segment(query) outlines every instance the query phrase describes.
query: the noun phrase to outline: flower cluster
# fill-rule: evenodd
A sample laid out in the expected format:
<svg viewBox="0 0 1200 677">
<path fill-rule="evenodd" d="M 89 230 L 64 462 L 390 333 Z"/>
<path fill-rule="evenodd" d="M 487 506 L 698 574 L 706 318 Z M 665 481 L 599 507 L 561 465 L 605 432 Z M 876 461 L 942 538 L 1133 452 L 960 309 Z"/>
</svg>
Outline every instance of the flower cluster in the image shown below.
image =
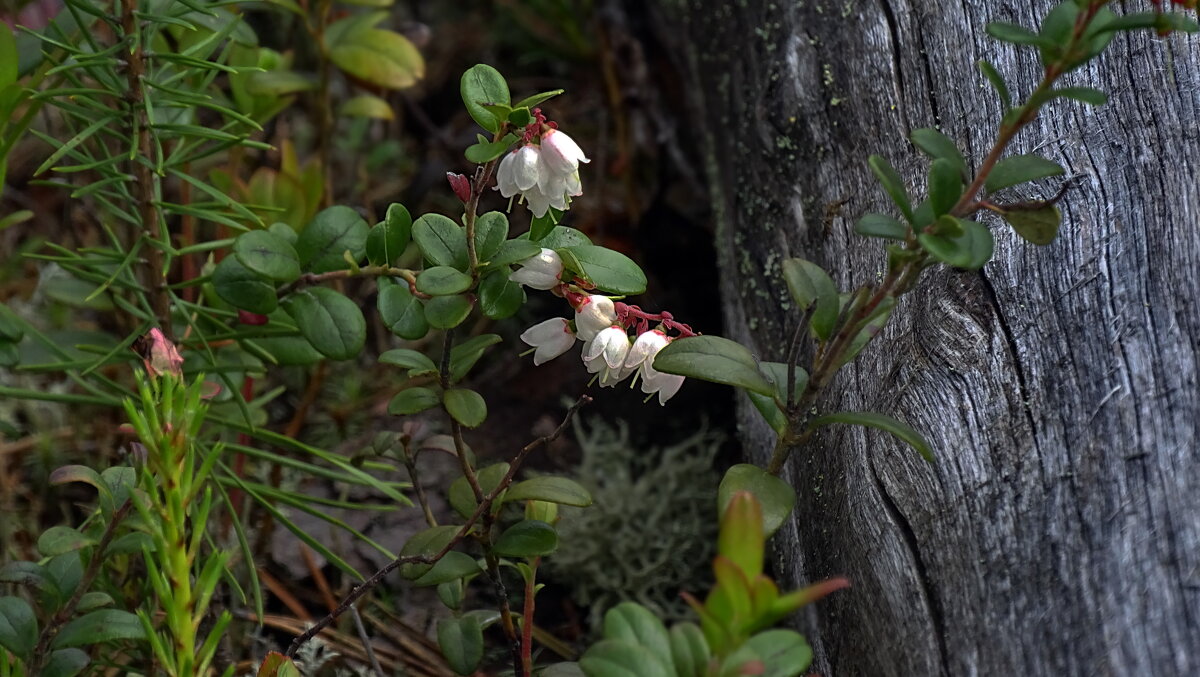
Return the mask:
<svg viewBox="0 0 1200 677">
<path fill-rule="evenodd" d="M 536 217 L 543 217 L 551 207 L 563 211 L 567 210 L 571 198 L 583 194 L 578 170 L 580 162 L 591 162 L 572 138 L 557 129 L 555 123 L 546 121 L 540 110 L 534 109 L 535 118 L 526 129 L 519 147 L 505 155 L 497 170 L 497 188 L 507 199 L 519 194 Z"/>
<path fill-rule="evenodd" d="M 589 373 L 596 374 L 601 387 L 610 387 L 636 374 L 634 382 L 640 381 L 642 391 L 650 395 L 657 394 L 660 404 L 665 404 L 681 387 L 685 377 L 657 371 L 653 365 L 656 354 L 672 340 L 665 331 L 674 328 L 687 335 L 692 335 L 691 329 L 672 320 L 669 314 L 651 315 L 643 312 L 635 306 L 614 302 L 607 296 L 576 294 L 567 291 L 566 295 L 576 309 L 574 322 L 564 318 L 552 318 L 529 328 L 519 337 L 527 344 L 534 347 L 534 363 L 539 365 L 567 352 L 577 340 L 583 341 L 582 358 Z M 660 324 L 652 329 L 648 327 L 651 320 L 660 320 Z M 636 339 L 630 336 L 630 327 L 636 332 Z"/>
</svg>

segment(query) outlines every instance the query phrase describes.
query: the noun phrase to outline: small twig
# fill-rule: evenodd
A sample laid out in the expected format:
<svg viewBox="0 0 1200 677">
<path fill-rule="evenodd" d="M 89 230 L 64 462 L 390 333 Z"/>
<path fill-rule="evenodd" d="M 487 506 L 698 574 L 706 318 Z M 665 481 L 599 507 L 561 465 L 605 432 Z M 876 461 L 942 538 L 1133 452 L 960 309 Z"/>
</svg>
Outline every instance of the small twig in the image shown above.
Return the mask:
<svg viewBox="0 0 1200 677">
<path fill-rule="evenodd" d="M 404 564 L 434 564 L 465 539 L 482 516 L 490 511 L 494 501 L 511 483 L 517 471 L 527 456 L 535 450 L 552 442 L 562 435 L 580 408 L 593 401 L 591 397 L 583 394 L 568 410 L 560 424 L 554 431 L 531 442 L 521 449 L 510 463 L 510 468 L 493 491 L 488 494 L 451 540 L 437 553 L 431 556 L 400 556 L 380 569 L 368 579 L 351 590 L 336 609 L 293 640 L 286 653 L 290 657 L 294 656 L 299 647 L 330 625 L 354 603 L 377 585 L 391 572 Z"/>
<path fill-rule="evenodd" d="M 364 648 L 372 671 L 375 677 L 384 677 L 384 673 L 376 658 L 372 644 L 367 634 L 360 614 L 356 605 L 352 604 L 349 609 L 351 614 L 360 640 Z"/>
<path fill-rule="evenodd" d="M 360 267 L 356 269 L 343 269 L 320 273 L 307 273 L 302 275 L 294 281 L 280 287 L 276 291 L 277 296 L 281 297 L 305 286 L 315 285 L 334 280 L 362 277 L 394 277 L 402 279 L 408 283 L 410 292 L 415 296 L 422 299 L 431 299 L 431 296 L 417 290 L 416 285 L 416 271 L 388 266 L 378 266 L 373 265 Z"/>
<path fill-rule="evenodd" d="M 412 452 L 409 445 L 409 440 L 406 439 L 404 443 L 403 455 L 404 463 L 417 496 L 418 502 L 422 509 L 428 526 L 433 527 L 439 526 L 433 513 L 426 494 L 424 487 L 420 481 L 415 456 Z"/>
<path fill-rule="evenodd" d="M 45 626 L 38 639 L 29 662 L 29 675 L 40 674 L 44 660 L 49 650 L 51 642 L 65 623 L 70 619 L 83 596 L 87 592 L 97 575 L 104 560 L 104 553 L 114 537 L 118 526 L 132 507 L 132 503 L 128 498 L 113 514 L 93 554 L 83 575 L 70 598 Z"/>
</svg>

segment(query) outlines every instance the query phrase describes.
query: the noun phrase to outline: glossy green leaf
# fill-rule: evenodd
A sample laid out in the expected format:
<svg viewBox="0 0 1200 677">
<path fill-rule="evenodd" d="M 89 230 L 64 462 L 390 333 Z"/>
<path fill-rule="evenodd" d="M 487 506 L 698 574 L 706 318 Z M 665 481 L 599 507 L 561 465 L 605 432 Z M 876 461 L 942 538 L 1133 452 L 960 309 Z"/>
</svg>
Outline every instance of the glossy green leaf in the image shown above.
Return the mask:
<svg viewBox="0 0 1200 677">
<path fill-rule="evenodd" d="M 1042 46 L 1053 43 L 1027 28 L 1016 24 L 1005 22 L 990 22 L 986 27 L 987 34 L 999 40 L 1013 44 Z"/>
<path fill-rule="evenodd" d="M 436 407 L 441 403 L 441 399 L 436 391 L 427 387 L 412 387 L 401 391 L 393 397 L 388 406 L 388 413 L 394 415 L 412 415 Z"/>
<path fill-rule="evenodd" d="M 580 667 L 588 677 L 674 677 L 674 672 L 665 667 L 659 657 L 642 645 L 623 640 L 605 639 L 591 646 L 579 660 Z"/>
<path fill-rule="evenodd" d="M 437 373 L 438 368 L 431 358 L 415 350 L 409 349 L 392 349 L 381 354 L 378 361 L 382 364 L 388 364 L 407 369 L 409 377 L 425 373 Z"/>
<path fill-rule="evenodd" d="M 1036 155 L 1017 155 L 1000 160 L 995 166 L 985 182 L 985 186 L 988 192 L 995 192 L 1008 187 L 1035 180 L 1064 174 L 1065 170 L 1056 163 Z"/>
<path fill-rule="evenodd" d="M 451 349 L 450 360 L 450 375 L 452 381 L 458 381 L 465 377 L 470 370 L 477 362 L 488 348 L 501 342 L 502 338 L 495 334 L 481 334 L 456 345 Z"/>
<path fill-rule="evenodd" d="M 558 225 L 549 230 L 542 238 L 527 237 L 541 247 L 552 249 L 592 244 L 591 240 L 582 232 L 576 229 L 565 226 Z M 532 232 L 523 235 L 522 237 L 532 236 Z"/>
<path fill-rule="evenodd" d="M 470 162 L 474 164 L 484 164 L 500 157 L 510 148 L 512 144 L 511 135 L 505 135 L 508 137 L 495 142 L 489 141 L 481 141 L 467 147 L 464 153 L 465 158 Z"/>
<path fill-rule="evenodd" d="M 368 261 L 374 265 L 392 265 L 404 251 L 410 241 L 412 226 L 412 220 L 408 211 L 402 204 L 394 203 L 389 206 L 384 220 L 372 227 L 368 234 L 365 246 Z"/>
<path fill-rule="evenodd" d="M 535 94 L 525 98 L 513 105 L 514 108 L 532 108 L 549 99 L 561 94 L 566 90 L 560 89 L 557 89 Z"/>
<path fill-rule="evenodd" d="M 136 615 L 122 610 L 114 609 L 101 609 L 84 615 L 69 622 L 61 629 L 52 644 L 54 648 L 85 646 L 116 640 L 142 640 L 146 637 L 144 627 Z"/>
<path fill-rule="evenodd" d="M 827 425 L 835 423 L 858 425 L 875 428 L 890 433 L 916 449 L 926 461 L 933 462 L 934 458 L 931 448 L 920 433 L 908 425 L 886 415 L 873 412 L 839 412 L 814 418 L 810 425 L 817 426 Z"/>
<path fill-rule="evenodd" d="M 499 248 L 486 262 L 490 268 L 504 273 L 506 277 L 509 272 L 508 266 L 539 254 L 542 248 L 537 244 L 526 239 L 519 238 L 506 241 Z"/>
<path fill-rule="evenodd" d="M 425 318 L 424 309 L 418 299 L 411 294 L 407 283 L 398 283 L 382 278 L 379 282 L 379 293 L 377 301 L 377 308 L 384 323 L 392 333 L 409 340 L 416 340 L 425 336 L 429 330 L 429 324 Z"/>
<path fill-rule="evenodd" d="M 262 277 L 278 282 L 291 282 L 298 278 L 301 273 L 298 255 L 294 247 L 282 238 L 266 230 L 253 230 L 241 234 L 234 242 L 233 251 L 238 260 L 244 267 Z"/>
<path fill-rule="evenodd" d="M 83 671 L 91 661 L 88 654 L 79 648 L 68 648 L 52 651 L 41 671 L 40 677 L 73 677 Z"/>
<path fill-rule="evenodd" d="M 677 677 L 705 677 L 711 653 L 707 641 L 699 627 L 695 624 L 690 622 L 681 622 L 672 626 L 669 632 L 671 653 Z"/>
<path fill-rule="evenodd" d="M 707 335 L 676 339 L 655 355 L 654 367 L 659 371 L 742 388 L 769 396 L 774 394 L 774 387 L 762 375 L 752 354 L 742 344 L 720 337 Z"/>
<path fill-rule="evenodd" d="M 985 60 L 980 60 L 975 63 L 995 90 L 1003 106 L 1008 109 L 1012 104 L 1012 100 L 1010 92 L 1004 79 L 991 63 Z"/>
<path fill-rule="evenodd" d="M 330 60 L 342 70 L 355 78 L 379 87 L 397 90 L 411 87 L 424 77 L 425 69 L 424 60 L 417 48 L 405 37 L 393 31 L 380 29 L 370 29 L 359 34 L 353 42 L 346 41 L 333 47 L 329 53 Z"/>
<path fill-rule="evenodd" d="M 418 291 L 433 296 L 441 296 L 458 294 L 470 288 L 473 282 L 470 276 L 454 268 L 446 266 L 436 266 L 420 272 L 416 279 L 416 287 Z"/>
<path fill-rule="evenodd" d="M 764 534 L 768 537 L 776 531 L 788 517 L 794 507 L 796 499 L 795 491 L 788 483 L 752 464 L 739 464 L 730 468 L 721 480 L 718 491 L 718 500 L 719 514 L 724 514 L 734 495 L 741 491 L 748 491 L 756 497 L 762 509 Z"/>
<path fill-rule="evenodd" d="M 437 630 L 438 644 L 450 668 L 459 675 L 472 675 L 483 658 L 484 647 L 482 630 L 476 617 L 465 615 L 460 617 L 443 619 L 438 622 Z"/>
<path fill-rule="evenodd" d="M 748 639 L 743 646 L 751 650 L 764 667 L 760 677 L 796 677 L 807 670 L 812 660 L 813 652 L 803 635 L 792 630 L 782 629 L 772 629 L 757 634 Z"/>
<path fill-rule="evenodd" d="M 921 233 L 918 237 L 921 246 L 935 258 L 949 265 L 967 270 L 978 270 L 991 259 L 994 247 L 994 240 L 989 230 L 984 226 L 976 222 L 959 219 L 958 223 L 963 227 L 963 233 L 955 238 Z"/>
<path fill-rule="evenodd" d="M 114 605 L 116 603 L 111 596 L 105 592 L 94 591 L 83 594 L 75 610 L 80 613 L 89 611 Z"/>
<path fill-rule="evenodd" d="M 425 317 L 430 326 L 439 329 L 448 329 L 456 327 L 464 321 L 470 313 L 472 305 L 467 297 L 460 295 L 458 296 L 440 296 L 427 301 L 424 305 Z"/>
<path fill-rule="evenodd" d="M 302 267 L 314 273 L 321 273 L 348 268 L 345 256 L 347 250 L 355 260 L 361 260 L 370 228 L 365 220 L 352 209 L 344 206 L 333 206 L 319 212 L 300 234 L 295 247 Z"/>
<path fill-rule="evenodd" d="M 554 476 L 541 476 L 513 484 L 506 493 L 504 499 L 507 502 L 530 500 L 536 500 L 565 505 L 580 507 L 586 507 L 592 505 L 592 495 L 582 486 L 569 478 Z"/>
<path fill-rule="evenodd" d="M 433 557 L 447 547 L 454 540 L 461 527 L 453 525 L 443 525 L 428 528 L 415 534 L 409 538 L 401 548 L 400 555 L 408 557 Z M 414 563 L 400 565 L 400 573 L 405 579 L 414 580 L 419 578 L 431 570 L 432 564 Z"/>
<path fill-rule="evenodd" d="M 867 160 L 870 168 L 888 195 L 901 211 L 909 222 L 913 222 L 913 212 L 906 188 L 901 177 L 887 160 L 878 155 L 873 155 Z"/>
<path fill-rule="evenodd" d="M 858 234 L 868 237 L 874 237 L 902 241 L 906 239 L 909 231 L 909 226 L 899 220 L 887 215 L 875 213 L 869 213 L 860 218 L 856 223 L 854 229 Z"/>
<path fill-rule="evenodd" d="M 243 266 L 235 256 L 226 256 L 214 269 L 212 277 L 213 288 L 220 298 L 236 308 L 259 314 L 269 314 L 277 308 L 278 302 L 274 285 L 266 279 Z"/>
<path fill-rule="evenodd" d="M 90 467 L 79 465 L 69 465 L 57 468 L 49 475 L 49 483 L 53 485 L 60 485 L 75 482 L 88 484 L 96 488 L 103 493 L 109 493 L 108 485 L 103 481 L 99 473 Z"/>
<path fill-rule="evenodd" d="M 839 293 L 833 281 L 821 267 L 811 262 L 797 258 L 784 259 L 782 267 L 785 280 L 792 298 L 801 312 L 813 308 L 809 321 L 813 333 L 823 340 L 829 338 L 836 323 L 840 308 Z"/>
<path fill-rule="evenodd" d="M 520 284 L 509 280 L 509 273 L 506 269 L 484 276 L 481 280 L 478 288 L 480 309 L 485 316 L 491 319 L 504 319 L 512 316 L 523 306 L 526 300 L 526 293 Z"/>
<path fill-rule="evenodd" d="M 852 361 L 878 334 L 886 324 L 895 305 L 895 297 L 889 296 L 884 298 L 868 318 L 866 324 L 852 340 L 838 364 L 837 369 Z"/>
<path fill-rule="evenodd" d="M 44 531 L 38 538 L 37 544 L 39 552 L 44 556 L 51 557 L 78 550 L 96 544 L 95 539 L 88 537 L 71 527 L 63 526 L 54 526 Z"/>
<path fill-rule="evenodd" d="M 395 119 L 395 113 L 392 107 L 385 99 L 372 95 L 358 95 L 344 102 L 339 109 L 339 115 L 350 117 L 363 117 L 372 119 L 389 120 Z"/>
<path fill-rule="evenodd" d="M 245 90 L 249 95 L 279 97 L 315 89 L 319 83 L 315 77 L 288 70 L 279 69 L 262 72 L 250 73 L 245 82 Z"/>
<path fill-rule="evenodd" d="M 448 493 L 448 498 L 451 505 L 464 519 L 470 517 L 478 507 L 471 488 L 465 477 L 459 477 L 451 483 Z M 507 463 L 502 462 L 485 467 L 477 471 L 476 478 L 481 490 L 485 496 L 495 490 L 506 475 L 511 466 Z M 506 493 L 497 498 L 495 504 L 497 508 L 506 497 Z"/>
<path fill-rule="evenodd" d="M 954 141 L 940 131 L 930 128 L 915 129 L 910 135 L 911 142 L 924 152 L 932 159 L 941 159 L 950 163 L 959 174 L 960 180 L 968 175 L 968 168 L 961 152 Z"/>
<path fill-rule="evenodd" d="M 37 642 L 38 634 L 38 626 L 36 618 L 28 603 L 20 597 L 0 597 L 0 647 L 6 649 L 21 658 L 27 658 Z"/>
<path fill-rule="evenodd" d="M 1068 87 L 1051 90 L 1048 94 L 1049 98 L 1066 98 L 1078 101 L 1095 106 L 1100 106 L 1106 104 L 1109 99 L 1107 94 L 1097 89 L 1089 87 Z"/>
<path fill-rule="evenodd" d="M 1048 245 L 1056 239 L 1061 223 L 1061 214 L 1057 207 L 1048 205 L 1042 208 L 1034 210 L 1020 210 L 1006 211 L 1002 217 L 1010 224 L 1020 237 L 1036 245 Z"/>
<path fill-rule="evenodd" d="M 557 531 L 549 524 L 535 520 L 523 520 L 506 529 L 496 540 L 494 544 L 494 551 L 498 554 L 505 557 L 529 558 L 551 554 L 557 547 L 558 543 Z"/>
<path fill-rule="evenodd" d="M 672 655 L 670 638 L 667 630 L 662 621 L 643 605 L 632 602 L 622 602 L 608 610 L 604 615 L 603 630 L 605 639 L 623 641 L 640 645 L 647 648 L 670 674 L 675 671 Z"/>
<path fill-rule="evenodd" d="M 757 410 L 761 413 L 768 424 L 778 433 L 782 434 L 786 430 L 787 419 L 785 414 L 775 402 L 787 403 L 786 384 L 788 380 L 788 369 L 786 364 L 773 362 L 760 362 L 759 366 L 760 370 L 774 386 L 774 396 L 767 396 L 751 391 L 746 392 Z M 806 387 L 809 378 L 806 370 L 797 366 L 794 372 L 795 380 L 793 395 L 793 401 L 798 401 L 800 395 Z"/>
<path fill-rule="evenodd" d="M 318 351 L 327 357 L 336 360 L 347 360 L 356 357 L 364 346 L 366 335 L 366 322 L 358 305 L 345 296 L 329 288 L 316 287 L 295 292 L 283 301 L 284 308 L 297 323 L 300 333 Z"/>
<path fill-rule="evenodd" d="M 557 249 L 565 267 L 577 273 L 579 277 L 591 283 L 599 290 L 614 294 L 631 295 L 643 293 L 646 289 L 647 279 L 640 267 L 625 255 L 610 249 L 594 245 L 578 245 Z"/>
<path fill-rule="evenodd" d="M 963 190 L 962 170 L 951 161 L 946 159 L 938 158 L 931 163 L 928 183 L 929 203 L 934 214 L 938 216 L 949 213 L 959 199 Z"/>
<path fill-rule="evenodd" d="M 482 127 L 493 134 L 499 130 L 500 120 L 485 108 L 485 104 L 512 104 L 508 84 L 500 73 L 494 68 L 485 64 L 479 64 L 467 70 L 463 75 L 460 82 L 460 93 L 465 106 L 471 117 Z"/>
<path fill-rule="evenodd" d="M 466 272 L 468 262 L 465 229 L 447 217 L 439 214 L 425 214 L 417 219 L 413 226 L 412 235 L 414 240 L 420 248 L 425 258 L 436 265 L 452 267 Z"/>
<path fill-rule="evenodd" d="M 454 551 L 449 551 L 427 572 L 415 580 L 414 584 L 418 586 L 427 586 L 438 585 L 466 577 L 476 575 L 483 571 L 476 559 L 465 553 Z"/>
<path fill-rule="evenodd" d="M 562 218 L 563 212 L 551 206 L 543 216 L 534 216 L 531 221 L 530 229 L 528 232 L 528 236 L 531 241 L 539 241 L 545 238 L 555 229 Z M 554 248 L 547 245 L 541 245 L 550 248 Z"/>
<path fill-rule="evenodd" d="M 492 211 L 482 214 L 477 218 L 475 226 L 475 244 L 477 257 L 480 262 L 490 261 L 497 253 L 508 237 L 509 227 L 508 219 L 503 212 Z"/>
<path fill-rule="evenodd" d="M 469 428 L 474 428 L 483 423 L 487 416 L 487 409 L 486 402 L 480 394 L 472 390 L 463 388 L 453 388 L 446 391 L 443 397 L 443 402 L 448 413 L 461 424 Z"/>
</svg>

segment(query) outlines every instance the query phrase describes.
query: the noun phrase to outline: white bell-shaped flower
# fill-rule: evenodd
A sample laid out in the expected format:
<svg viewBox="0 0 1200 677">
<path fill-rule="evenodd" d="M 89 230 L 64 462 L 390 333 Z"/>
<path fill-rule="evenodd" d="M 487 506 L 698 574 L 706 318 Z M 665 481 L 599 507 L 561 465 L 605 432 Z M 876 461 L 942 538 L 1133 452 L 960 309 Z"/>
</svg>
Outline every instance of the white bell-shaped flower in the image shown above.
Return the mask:
<svg viewBox="0 0 1200 677">
<path fill-rule="evenodd" d="M 625 364 L 627 368 L 636 369 L 652 361 L 657 352 L 667 345 L 669 341 L 664 332 L 655 329 L 641 333 L 634 342 L 627 356 Z"/>
<path fill-rule="evenodd" d="M 564 132 L 556 129 L 551 129 L 541 135 L 542 159 L 545 166 L 556 175 L 567 176 L 577 171 L 580 162 L 586 163 L 590 162 L 576 142 Z"/>
<path fill-rule="evenodd" d="M 618 325 L 612 325 L 598 333 L 585 347 L 583 360 L 589 372 L 599 374 L 601 387 L 613 386 L 634 371 L 625 367 L 625 362 L 631 346 L 630 340 L 626 330 Z"/>
<path fill-rule="evenodd" d="M 510 274 L 509 279 L 514 282 L 536 289 L 549 290 L 561 284 L 561 275 L 564 269 L 560 256 L 552 249 L 542 248 L 539 254 L 519 262 L 520 269 Z"/>
<path fill-rule="evenodd" d="M 600 295 L 590 295 L 583 299 L 576 311 L 575 321 L 577 334 L 581 340 L 590 341 L 595 338 L 598 333 L 612 325 L 617 320 L 614 302 L 610 298 Z"/>
<path fill-rule="evenodd" d="M 534 365 L 540 365 L 561 355 L 570 349 L 576 341 L 576 336 L 571 330 L 569 321 L 564 318 L 552 318 L 531 327 L 520 335 L 520 339 L 527 344 L 535 348 L 534 355 Z"/>
</svg>

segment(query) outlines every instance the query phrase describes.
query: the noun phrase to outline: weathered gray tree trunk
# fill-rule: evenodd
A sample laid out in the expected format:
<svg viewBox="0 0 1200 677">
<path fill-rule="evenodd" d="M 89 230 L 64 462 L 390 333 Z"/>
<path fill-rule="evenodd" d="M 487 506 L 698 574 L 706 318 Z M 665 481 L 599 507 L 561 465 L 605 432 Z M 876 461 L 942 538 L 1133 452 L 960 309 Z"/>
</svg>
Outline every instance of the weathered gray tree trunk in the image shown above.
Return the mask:
<svg viewBox="0 0 1200 677">
<path fill-rule="evenodd" d="M 786 474 L 801 494 L 792 524 L 775 537 L 782 577 L 799 583 L 844 573 L 855 583 L 796 622 L 818 649 L 815 670 L 833 675 L 1200 675 L 1200 391 L 1196 382 L 1200 325 L 1200 40 L 1179 36 L 1163 41 L 1145 33 L 1118 37 L 1105 57 L 1067 80 L 1108 90 L 1113 101 L 1100 109 L 1059 101 L 1017 139 L 1015 150 L 1041 152 L 1064 165 L 1075 182 L 1064 203 L 1065 224 L 1059 240 L 1043 249 L 1025 243 L 996 222 L 996 258 L 980 273 L 932 272 L 900 304 L 886 333 L 836 380 L 820 409 L 877 410 L 906 421 L 929 436 L 939 460 L 931 466 L 889 436 L 851 428 L 831 429 L 794 455 Z M 785 357 L 782 258 L 801 255 L 829 268 L 844 289 L 878 278 L 884 263 L 880 245 L 852 234 L 852 222 L 862 213 L 889 209 L 865 164 L 868 153 L 883 153 L 919 188 L 924 166 L 904 139 L 913 127 L 939 126 L 977 163 L 992 146 L 1000 105 L 972 64 L 978 57 L 992 60 L 1021 96 L 1042 76 L 1034 54 L 988 40 L 981 28 L 993 19 L 1033 26 L 1051 5 L 1046 0 L 822 2 L 655 0 L 650 11 L 657 38 L 673 50 L 685 75 L 696 143 L 702 151 L 713 201 L 729 333 L 769 360 Z M 744 407 L 744 438 L 759 463 L 770 453 L 769 431 Z"/>
</svg>

